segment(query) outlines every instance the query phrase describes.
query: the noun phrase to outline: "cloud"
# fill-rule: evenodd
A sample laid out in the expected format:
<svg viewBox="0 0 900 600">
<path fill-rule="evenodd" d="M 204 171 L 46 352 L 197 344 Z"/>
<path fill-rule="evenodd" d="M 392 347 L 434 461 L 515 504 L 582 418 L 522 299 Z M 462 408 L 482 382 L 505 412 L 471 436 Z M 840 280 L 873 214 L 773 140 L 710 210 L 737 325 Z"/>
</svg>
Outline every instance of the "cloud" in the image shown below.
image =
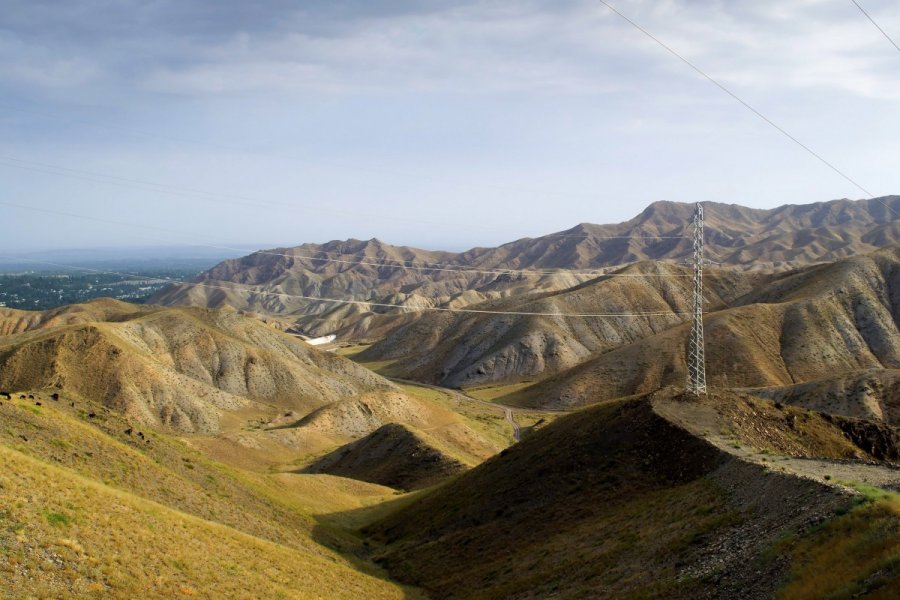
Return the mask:
<svg viewBox="0 0 900 600">
<path fill-rule="evenodd" d="M 852 4 L 808 0 L 788 3 L 776 2 L 680 3 L 656 29 L 660 36 L 714 77 L 744 89 L 771 93 L 800 90 L 835 92 L 876 99 L 900 99 L 900 82 L 897 56 Z M 900 20 L 879 14 L 888 23 L 900 30 Z"/>
<path fill-rule="evenodd" d="M 4 37 L 18 42 L 5 48 L 12 64 L 25 65 L 4 74 L 7 81 L 48 87 L 96 85 L 100 79 L 129 90 L 182 95 L 209 95 L 322 92 L 347 94 L 391 91 L 483 93 L 602 94 L 639 89 L 659 91 L 685 81 L 686 67 L 594 0 L 535 0 L 513 3 L 490 0 L 459 2 L 369 1 L 297 2 L 272 0 L 258 3 L 230 0 L 213 3 L 196 1 L 122 2 L 84 0 L 65 3 L 13 2 L 0 21 Z M 616 6 L 712 75 L 742 89 L 772 94 L 780 89 L 834 91 L 871 98 L 900 99 L 895 54 L 854 7 L 816 0 L 795 1 L 619 0 Z M 872 1 L 869 10 L 889 28 L 900 28 L 877 3 Z"/>
</svg>

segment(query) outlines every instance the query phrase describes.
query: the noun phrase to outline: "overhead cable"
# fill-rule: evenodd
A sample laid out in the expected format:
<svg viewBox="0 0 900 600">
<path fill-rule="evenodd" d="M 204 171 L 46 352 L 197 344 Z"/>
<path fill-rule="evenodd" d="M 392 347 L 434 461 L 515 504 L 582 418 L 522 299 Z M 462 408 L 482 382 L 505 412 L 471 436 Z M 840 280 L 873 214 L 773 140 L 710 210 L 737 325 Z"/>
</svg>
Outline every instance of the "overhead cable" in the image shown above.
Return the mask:
<svg viewBox="0 0 900 600">
<path fill-rule="evenodd" d="M 21 260 L 66 269 L 80 270 L 93 273 L 119 276 L 131 279 L 150 280 L 158 282 L 190 287 L 199 287 L 250 294 L 265 295 L 284 298 L 292 298 L 310 301 L 384 308 L 398 308 L 408 312 L 420 312 L 427 311 L 438 312 L 519 316 L 532 316 L 578 318 L 613 318 L 622 317 L 629 318 L 663 316 L 679 316 L 688 315 L 693 313 L 671 311 L 667 312 L 609 313 L 575 313 L 516 311 L 500 311 L 484 309 L 475 309 L 440 307 L 410 306 L 405 305 L 361 300 L 341 299 L 293 294 L 255 289 L 240 289 L 232 286 L 250 287 L 249 285 L 234 283 L 228 286 L 196 282 L 187 282 L 165 277 L 149 277 L 145 275 L 98 269 L 80 266 L 20 257 L 0 256 L 8 260 Z"/>
<path fill-rule="evenodd" d="M 850 0 L 859 10 L 875 27 L 898 51 L 900 51 L 900 47 L 887 33 L 873 18 L 856 0 Z"/>
<path fill-rule="evenodd" d="M 870 199 L 875 199 L 874 194 L 860 184 L 836 166 L 762 113 L 727 87 L 701 69 L 693 63 L 636 22 L 621 12 L 605 0 L 597 0 L 629 24 L 688 66 L 697 73 L 710 82 L 765 122 L 861 191 Z M 892 214 L 897 214 L 886 202 L 879 200 Z"/>
</svg>

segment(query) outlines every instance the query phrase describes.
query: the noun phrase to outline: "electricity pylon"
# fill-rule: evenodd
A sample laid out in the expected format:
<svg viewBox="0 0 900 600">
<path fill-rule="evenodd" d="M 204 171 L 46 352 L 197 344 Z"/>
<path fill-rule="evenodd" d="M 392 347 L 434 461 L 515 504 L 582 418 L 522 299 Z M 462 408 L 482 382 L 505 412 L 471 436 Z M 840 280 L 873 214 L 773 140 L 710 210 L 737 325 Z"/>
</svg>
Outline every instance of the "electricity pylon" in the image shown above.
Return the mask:
<svg viewBox="0 0 900 600">
<path fill-rule="evenodd" d="M 705 356 L 703 323 L 703 299 L 702 270 L 704 262 L 703 251 L 703 229 L 704 225 L 702 204 L 697 203 L 693 221 L 693 266 L 694 270 L 693 285 L 693 320 L 688 349 L 688 372 L 687 391 L 696 395 L 706 394 Z"/>
</svg>

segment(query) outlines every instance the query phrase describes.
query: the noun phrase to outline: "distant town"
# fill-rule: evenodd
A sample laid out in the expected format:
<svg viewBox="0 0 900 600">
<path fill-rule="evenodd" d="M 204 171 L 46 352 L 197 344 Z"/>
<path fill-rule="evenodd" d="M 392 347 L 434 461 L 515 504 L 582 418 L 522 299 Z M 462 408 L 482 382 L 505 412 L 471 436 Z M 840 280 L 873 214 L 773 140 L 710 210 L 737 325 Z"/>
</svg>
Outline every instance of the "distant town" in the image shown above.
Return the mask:
<svg viewBox="0 0 900 600">
<path fill-rule="evenodd" d="M 130 275 L 123 274 L 89 273 L 70 271 L 51 272 L 45 271 L 28 271 L 0 273 L 0 307 L 30 310 L 46 310 L 69 304 L 85 302 L 98 297 L 108 297 L 141 304 L 159 290 L 173 281 L 184 281 L 192 279 L 202 271 L 195 268 L 187 269 L 171 268 L 130 271 Z"/>
</svg>

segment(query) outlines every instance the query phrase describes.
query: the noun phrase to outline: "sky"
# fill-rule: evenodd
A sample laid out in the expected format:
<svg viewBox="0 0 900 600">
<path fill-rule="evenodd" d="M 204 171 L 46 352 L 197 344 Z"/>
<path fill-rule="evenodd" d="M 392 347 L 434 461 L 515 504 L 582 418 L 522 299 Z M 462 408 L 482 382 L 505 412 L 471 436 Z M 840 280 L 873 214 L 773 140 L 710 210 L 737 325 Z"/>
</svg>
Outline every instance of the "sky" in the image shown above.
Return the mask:
<svg viewBox="0 0 900 600">
<path fill-rule="evenodd" d="M 0 15 L 0 209 L 0 253 L 8 255 L 45 249 L 194 244 L 218 248 L 293 245 L 354 237 L 434 249 L 460 250 L 563 230 L 582 222 L 613 223 L 627 220 L 656 200 L 729 202 L 761 208 L 867 196 L 596 0 L 397 0 L 247 1 L 241 0 L 3 0 Z M 875 195 L 900 194 L 900 54 L 850 0 L 608 0 L 615 7 Z M 900 6 L 891 0 L 858 0 L 895 41 L 900 41 Z"/>
</svg>

